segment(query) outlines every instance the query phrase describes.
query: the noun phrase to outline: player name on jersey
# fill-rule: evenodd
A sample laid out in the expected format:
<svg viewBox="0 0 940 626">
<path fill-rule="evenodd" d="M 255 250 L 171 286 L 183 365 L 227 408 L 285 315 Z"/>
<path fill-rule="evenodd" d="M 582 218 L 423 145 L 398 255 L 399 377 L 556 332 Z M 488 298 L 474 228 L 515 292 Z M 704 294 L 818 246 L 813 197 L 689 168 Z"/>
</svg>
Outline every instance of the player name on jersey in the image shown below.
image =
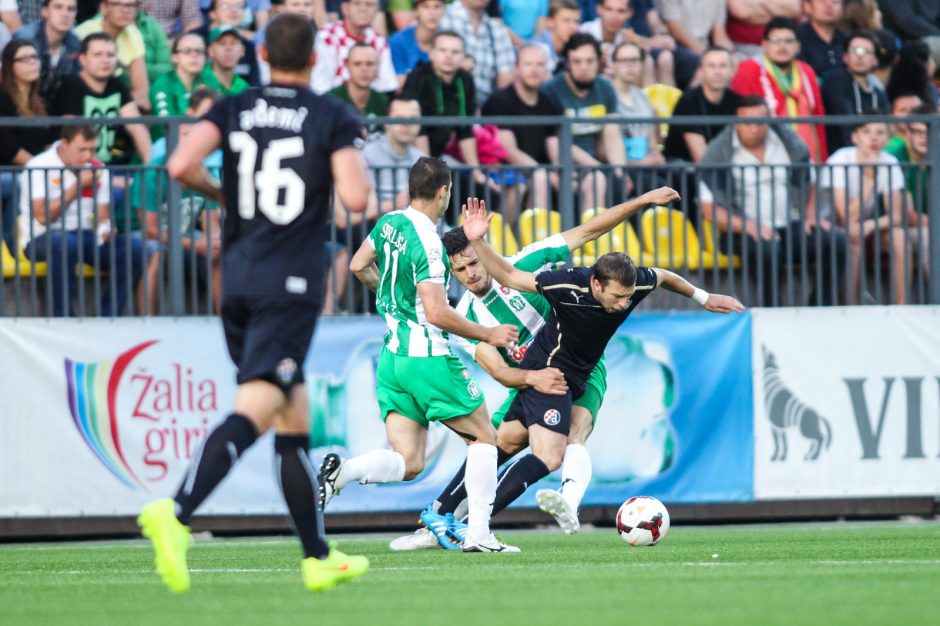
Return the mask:
<svg viewBox="0 0 940 626">
<path fill-rule="evenodd" d="M 407 252 L 407 246 L 408 242 L 405 236 L 401 233 L 390 223 L 387 222 L 382 225 L 381 237 L 391 245 L 398 249 L 403 254 Z"/>
<path fill-rule="evenodd" d="M 242 130 L 246 131 L 256 128 L 276 128 L 290 131 L 296 133 L 300 133 L 304 121 L 309 113 L 307 107 L 292 108 L 273 106 L 261 99 L 257 99 L 253 108 L 239 112 L 239 125 Z M 285 91 L 283 88 L 278 91 Z"/>
</svg>

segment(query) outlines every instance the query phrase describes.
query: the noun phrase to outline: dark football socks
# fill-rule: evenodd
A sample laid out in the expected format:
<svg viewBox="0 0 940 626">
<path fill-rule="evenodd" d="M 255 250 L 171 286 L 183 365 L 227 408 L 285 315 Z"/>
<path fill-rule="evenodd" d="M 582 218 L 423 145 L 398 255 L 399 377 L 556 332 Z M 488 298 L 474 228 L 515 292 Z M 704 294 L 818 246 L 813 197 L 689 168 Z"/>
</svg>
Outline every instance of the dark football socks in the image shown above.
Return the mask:
<svg viewBox="0 0 940 626">
<path fill-rule="evenodd" d="M 322 512 L 318 504 L 318 486 L 316 472 L 310 462 L 307 452 L 309 441 L 309 435 L 277 435 L 274 441 L 276 473 L 295 531 L 301 542 L 305 557 L 325 558 L 329 551 L 325 538 Z"/>
<path fill-rule="evenodd" d="M 197 454 L 192 460 L 188 471 L 175 497 L 177 505 L 177 517 L 181 523 L 188 525 L 195 510 L 205 500 L 224 478 L 244 451 L 254 443 L 258 436 L 254 424 L 245 416 L 233 413 L 209 435 Z"/>
<path fill-rule="evenodd" d="M 550 472 L 546 465 L 535 455 L 529 454 L 512 464 L 502 476 L 498 483 L 492 514 L 495 515 L 504 509 L 523 494 L 527 488 L 549 474 Z"/>
</svg>

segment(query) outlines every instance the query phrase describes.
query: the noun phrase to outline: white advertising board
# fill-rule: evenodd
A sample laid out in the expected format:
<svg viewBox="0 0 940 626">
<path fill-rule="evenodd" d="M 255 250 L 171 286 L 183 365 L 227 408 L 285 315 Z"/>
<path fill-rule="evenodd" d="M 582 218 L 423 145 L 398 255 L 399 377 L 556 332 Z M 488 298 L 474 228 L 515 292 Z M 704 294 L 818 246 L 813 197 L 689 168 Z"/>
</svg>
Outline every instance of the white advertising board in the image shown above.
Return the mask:
<svg viewBox="0 0 940 626">
<path fill-rule="evenodd" d="M 753 309 L 754 451 L 755 476 L 754 491 L 755 499 L 927 495 L 940 493 L 940 309 L 932 307 L 857 307 L 849 308 Z"/>
</svg>

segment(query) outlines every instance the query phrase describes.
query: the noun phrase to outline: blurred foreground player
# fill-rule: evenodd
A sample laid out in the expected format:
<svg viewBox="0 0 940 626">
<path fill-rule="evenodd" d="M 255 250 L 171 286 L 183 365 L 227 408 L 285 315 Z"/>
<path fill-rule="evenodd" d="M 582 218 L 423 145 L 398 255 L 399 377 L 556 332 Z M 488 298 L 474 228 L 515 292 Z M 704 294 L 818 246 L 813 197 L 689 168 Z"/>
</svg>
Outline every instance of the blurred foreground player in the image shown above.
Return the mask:
<svg viewBox="0 0 940 626">
<path fill-rule="evenodd" d="M 340 102 L 313 94 L 307 87 L 315 60 L 313 27 L 303 17 L 284 14 L 270 22 L 261 56 L 271 67 L 271 85 L 251 89 L 217 103 L 181 142 L 167 164 L 170 175 L 229 209 L 223 232 L 222 279 L 222 320 L 229 352 L 238 369 L 238 386 L 233 413 L 211 432 L 191 464 L 176 497 L 147 504 L 137 521 L 155 548 L 157 569 L 170 590 L 183 593 L 191 587 L 186 558 L 190 537 L 189 522 L 195 510 L 226 476 L 242 453 L 273 426 L 277 478 L 303 549 L 302 574 L 306 588 L 319 592 L 366 573 L 368 559 L 344 554 L 326 545 L 315 471 L 308 458 L 309 413 L 302 369 L 323 299 L 325 273 L 324 246 L 327 238 L 331 184 L 348 210 L 364 211 L 370 187 L 365 168 L 354 142 L 362 134 L 357 119 Z M 220 146 L 223 150 L 223 187 L 210 177 L 202 165 L 203 159 Z"/>
</svg>

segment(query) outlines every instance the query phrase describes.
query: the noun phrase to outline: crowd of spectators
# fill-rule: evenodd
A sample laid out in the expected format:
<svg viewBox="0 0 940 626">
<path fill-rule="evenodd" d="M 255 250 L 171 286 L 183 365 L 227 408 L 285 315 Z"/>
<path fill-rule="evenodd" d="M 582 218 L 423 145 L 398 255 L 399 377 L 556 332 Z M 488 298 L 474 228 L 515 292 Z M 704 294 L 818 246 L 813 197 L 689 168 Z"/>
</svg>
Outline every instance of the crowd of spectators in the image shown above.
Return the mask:
<svg viewBox="0 0 940 626">
<path fill-rule="evenodd" d="M 560 181 L 555 165 L 572 162 L 577 173 L 572 183 L 579 212 L 607 207 L 657 180 L 687 189 L 696 215 L 714 225 L 733 254 L 760 256 L 762 269 L 782 266 L 785 247 L 803 245 L 799 237 L 823 238 L 816 252 L 849 260 L 828 274 L 853 285 L 872 237 L 894 258 L 895 283 L 926 261 L 926 124 L 825 125 L 825 115 L 930 114 L 937 112 L 938 92 L 934 80 L 940 57 L 940 4 L 915 0 L 106 0 L 0 0 L 0 115 L 10 117 L 70 116 L 113 120 L 95 127 L 0 126 L 0 166 L 28 167 L 51 163 L 93 168 L 73 177 L 50 177 L 41 184 L 60 205 L 60 228 L 77 235 L 67 254 L 54 257 L 56 244 L 41 243 L 52 216 L 36 214 L 38 178 L 0 170 L 0 229 L 7 249 L 37 262 L 50 253 L 50 275 L 66 294 L 75 272 L 69 267 L 52 269 L 52 261 L 98 241 L 121 276 L 157 276 L 165 240 L 154 217 L 162 215 L 164 178 L 145 177 L 139 166 L 163 163 L 166 126 L 113 122 L 142 115 L 173 117 L 202 111 L 191 102 L 196 93 L 200 105 L 269 80 L 262 50 L 267 21 L 280 12 L 304 15 L 318 27 L 311 89 L 345 101 L 364 117 L 468 118 L 467 123 L 444 126 L 366 123 L 365 158 L 376 169 L 374 202 L 361 220 L 374 221 L 380 213 L 408 205 L 403 171 L 424 154 L 471 166 L 459 172 L 460 188 L 483 194 L 511 227 L 523 208 L 557 206 Z M 664 108 L 675 116 L 818 117 L 818 124 L 672 124 L 668 130 L 648 120 Z M 557 126 L 473 124 L 479 114 L 499 117 L 564 116 L 574 118 L 571 154 L 561 154 Z M 728 167 L 697 176 L 671 163 L 714 165 L 806 164 L 824 168 L 798 167 L 752 176 Z M 202 209 L 186 220 L 188 246 L 211 261 L 213 236 L 199 239 L 214 223 Z M 117 257 L 106 219 L 140 263 Z M 135 290 L 142 311 L 153 305 L 152 286 Z M 108 310 L 123 306 L 130 288 L 112 295 Z M 93 208 L 96 224 L 83 222 L 82 202 Z M 859 302 L 862 294 L 850 286 L 840 298 Z M 61 298 L 51 305 L 57 314 L 71 311 Z M 478 165 L 502 165 L 501 171 L 487 172 Z M 338 204 L 337 224 L 349 223 Z M 839 290 L 823 286 L 822 300 Z M 772 187 L 788 192 L 761 195 Z M 898 286 L 897 303 L 908 295 Z"/>
</svg>

